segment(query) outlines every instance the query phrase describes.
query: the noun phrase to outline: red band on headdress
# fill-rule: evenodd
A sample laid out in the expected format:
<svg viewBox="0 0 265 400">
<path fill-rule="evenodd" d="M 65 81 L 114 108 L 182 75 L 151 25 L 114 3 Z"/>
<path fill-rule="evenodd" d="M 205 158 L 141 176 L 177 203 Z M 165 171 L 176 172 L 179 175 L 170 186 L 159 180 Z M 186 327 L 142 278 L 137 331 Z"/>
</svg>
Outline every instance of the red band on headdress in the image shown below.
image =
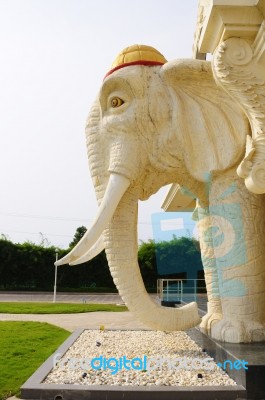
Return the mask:
<svg viewBox="0 0 265 400">
<path fill-rule="evenodd" d="M 118 70 L 124 67 L 135 65 L 155 66 L 158 65 L 165 65 L 163 64 L 165 63 L 156 61 L 152 61 L 138 60 L 140 61 L 135 61 L 126 63 L 119 65 L 112 69 L 105 75 L 104 79 L 108 76 L 110 75 L 117 70 Z"/>
</svg>

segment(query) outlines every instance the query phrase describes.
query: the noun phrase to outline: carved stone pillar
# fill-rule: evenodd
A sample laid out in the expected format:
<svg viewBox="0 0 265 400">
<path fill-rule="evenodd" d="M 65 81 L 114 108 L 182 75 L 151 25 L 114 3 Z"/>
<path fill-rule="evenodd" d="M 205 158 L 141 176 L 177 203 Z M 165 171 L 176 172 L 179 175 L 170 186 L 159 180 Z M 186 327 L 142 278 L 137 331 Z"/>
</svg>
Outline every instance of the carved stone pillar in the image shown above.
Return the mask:
<svg viewBox="0 0 265 400">
<path fill-rule="evenodd" d="M 245 157 L 238 167 L 237 172 L 240 177 L 245 179 L 245 184 L 249 191 L 258 194 L 265 193 L 265 51 L 265 42 L 264 38 L 265 30 L 265 24 L 264 21 L 253 44 L 249 41 L 238 38 L 231 38 L 221 43 L 215 51 L 212 64 L 216 81 L 220 85 L 239 103 L 245 112 L 249 120 L 252 134 L 248 136 L 247 141 Z"/>
<path fill-rule="evenodd" d="M 258 194 L 265 194 L 265 20 L 265 0 L 200 0 L 199 7 L 198 26 L 195 34 L 194 53 L 195 58 L 202 58 L 203 54 L 209 53 L 213 54 L 212 65 L 216 81 L 242 108 L 248 117 L 250 125 L 250 130 L 246 145 L 246 153 L 237 170 L 238 175 L 245 180 L 245 185 L 250 192 Z"/>
</svg>

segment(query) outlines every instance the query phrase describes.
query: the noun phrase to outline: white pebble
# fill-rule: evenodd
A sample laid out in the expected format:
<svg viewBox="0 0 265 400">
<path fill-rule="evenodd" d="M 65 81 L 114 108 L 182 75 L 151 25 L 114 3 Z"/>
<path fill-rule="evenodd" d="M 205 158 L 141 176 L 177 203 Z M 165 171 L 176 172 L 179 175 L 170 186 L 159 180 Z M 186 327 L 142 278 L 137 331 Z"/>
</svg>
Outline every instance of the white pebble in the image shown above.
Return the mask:
<svg viewBox="0 0 265 400">
<path fill-rule="evenodd" d="M 191 368 L 191 364 L 192 359 L 197 358 L 201 360 L 209 358 L 208 354 L 203 351 L 185 332 L 172 332 L 168 333 L 157 331 L 111 331 L 85 330 L 70 348 L 67 352 L 46 378 L 43 383 L 50 384 L 63 384 L 69 383 L 77 385 L 103 385 L 130 386 L 134 385 L 147 386 L 182 386 L 237 385 L 234 381 L 223 371 L 215 364 L 213 370 L 196 370 Z M 116 373 L 112 375 L 110 368 L 97 370 L 92 369 L 87 360 L 102 356 L 108 359 L 113 357 L 118 359 L 126 355 L 127 361 L 137 357 L 142 361 L 144 356 L 151 357 L 167 360 L 152 371 L 134 370 L 121 369 Z M 187 365 L 190 369 L 184 368 L 178 369 L 170 368 L 170 364 L 176 359 L 181 359 L 186 357 L 189 361 Z M 81 361 L 73 366 L 71 362 L 73 359 Z M 198 379 L 198 373 L 203 373 L 203 379 Z M 88 374 L 84 379 L 82 376 L 84 372 Z M 98 341 L 102 344 L 99 346 L 95 345 Z M 175 361 L 173 365 L 179 365 Z M 135 366 L 140 364 L 135 362 Z"/>
</svg>

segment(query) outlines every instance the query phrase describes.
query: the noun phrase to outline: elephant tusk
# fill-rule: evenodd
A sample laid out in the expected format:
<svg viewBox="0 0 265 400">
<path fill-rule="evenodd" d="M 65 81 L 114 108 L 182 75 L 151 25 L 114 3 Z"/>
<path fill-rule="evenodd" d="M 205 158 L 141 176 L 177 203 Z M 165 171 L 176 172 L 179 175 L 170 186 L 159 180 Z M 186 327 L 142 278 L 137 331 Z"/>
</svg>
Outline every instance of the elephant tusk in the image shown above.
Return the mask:
<svg viewBox="0 0 265 400">
<path fill-rule="evenodd" d="M 70 262 L 69 265 L 74 266 L 72 265 L 76 265 L 89 261 L 95 257 L 105 249 L 104 241 L 103 239 L 103 235 L 101 235 L 95 244 L 89 249 L 87 253 L 84 254 L 84 255 L 73 262 Z"/>
<path fill-rule="evenodd" d="M 113 173 L 110 176 L 106 190 L 103 199 L 101 203 L 94 221 L 90 228 L 76 246 L 64 257 L 56 262 L 55 265 L 58 266 L 74 262 L 88 252 L 95 243 L 99 238 L 106 227 L 111 220 L 116 209 L 121 199 L 128 188 L 131 182 L 124 176 Z"/>
</svg>

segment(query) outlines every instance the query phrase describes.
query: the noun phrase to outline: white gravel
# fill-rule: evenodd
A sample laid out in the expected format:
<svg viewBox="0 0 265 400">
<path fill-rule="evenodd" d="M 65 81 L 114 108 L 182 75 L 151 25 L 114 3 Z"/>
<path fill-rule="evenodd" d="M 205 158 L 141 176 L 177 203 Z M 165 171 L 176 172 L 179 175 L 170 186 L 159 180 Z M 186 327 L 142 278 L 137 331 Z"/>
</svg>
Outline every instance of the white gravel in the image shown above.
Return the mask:
<svg viewBox="0 0 265 400">
<path fill-rule="evenodd" d="M 105 385 L 132 385 L 147 386 L 151 385 L 168 386 L 219 386 L 235 385 L 237 384 L 218 366 L 214 362 L 185 332 L 178 332 L 168 333 L 157 331 L 113 331 L 85 330 L 60 360 L 60 354 L 54 361 L 54 367 L 43 383 L 52 384 Z M 124 368 L 120 361 L 106 361 L 105 368 L 95 369 L 91 368 L 91 359 L 100 357 L 107 360 L 113 357 L 117 359 L 121 358 L 124 365 L 124 355 L 128 361 L 126 365 L 130 370 Z M 94 362 L 94 366 L 99 366 L 100 360 Z M 131 364 L 131 360 L 135 358 L 139 359 Z M 121 367 L 118 372 L 113 369 Z"/>
</svg>

